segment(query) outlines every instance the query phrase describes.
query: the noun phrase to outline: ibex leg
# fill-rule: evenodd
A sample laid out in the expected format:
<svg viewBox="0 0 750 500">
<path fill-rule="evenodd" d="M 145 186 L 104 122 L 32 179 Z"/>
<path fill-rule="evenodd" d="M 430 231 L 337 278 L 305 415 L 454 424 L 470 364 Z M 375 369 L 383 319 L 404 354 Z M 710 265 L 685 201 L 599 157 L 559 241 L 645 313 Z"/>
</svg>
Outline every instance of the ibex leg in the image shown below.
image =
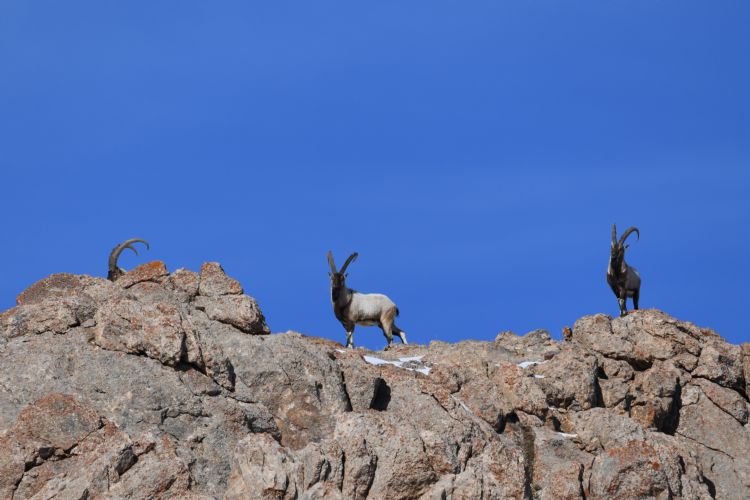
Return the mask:
<svg viewBox="0 0 750 500">
<path fill-rule="evenodd" d="M 354 327 L 351 328 L 351 329 L 347 331 L 346 336 L 347 334 L 347 340 L 346 347 L 349 348 L 353 349 L 354 348 L 353 341 L 353 337 Z"/>
<path fill-rule="evenodd" d="M 393 332 L 397 335 L 398 335 L 400 339 L 403 344 L 408 344 L 407 340 L 406 339 L 405 332 L 403 331 L 394 324 L 393 327 Z"/>
<path fill-rule="evenodd" d="M 385 336 L 387 340 L 387 344 L 386 349 L 390 348 L 392 344 L 393 340 L 392 325 L 392 323 L 382 323 L 381 327 Z"/>
</svg>

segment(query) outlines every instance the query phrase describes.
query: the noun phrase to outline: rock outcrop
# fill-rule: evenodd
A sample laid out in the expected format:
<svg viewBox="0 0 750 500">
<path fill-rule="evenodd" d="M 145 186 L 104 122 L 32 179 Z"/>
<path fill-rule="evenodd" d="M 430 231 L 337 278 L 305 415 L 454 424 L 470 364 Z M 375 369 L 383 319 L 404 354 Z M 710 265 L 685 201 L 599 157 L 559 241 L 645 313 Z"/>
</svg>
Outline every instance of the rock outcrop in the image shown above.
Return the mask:
<svg viewBox="0 0 750 500">
<path fill-rule="evenodd" d="M 559 343 L 542 330 L 522 336 L 503 332 L 492 342 L 466 341 L 454 344 L 398 345 L 385 353 L 343 349 L 337 343 L 292 332 L 271 335 L 257 303 L 215 263 L 205 264 L 199 273 L 180 269 L 170 274 L 161 262 L 136 267 L 114 283 L 96 277 L 55 274 L 31 286 L 18 297 L 18 305 L 0 315 L 0 498 L 388 498 L 464 499 L 487 498 L 750 498 L 750 441 L 749 414 L 750 344 L 730 345 L 715 333 L 654 310 L 636 311 L 621 319 L 598 315 L 581 318 Z"/>
</svg>

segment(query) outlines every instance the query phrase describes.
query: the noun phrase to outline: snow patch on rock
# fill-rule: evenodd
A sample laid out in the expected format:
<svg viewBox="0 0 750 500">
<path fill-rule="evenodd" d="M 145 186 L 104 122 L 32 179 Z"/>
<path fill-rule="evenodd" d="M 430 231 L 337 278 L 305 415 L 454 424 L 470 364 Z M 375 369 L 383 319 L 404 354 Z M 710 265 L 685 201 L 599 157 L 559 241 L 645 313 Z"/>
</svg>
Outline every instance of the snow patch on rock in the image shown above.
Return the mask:
<svg viewBox="0 0 750 500">
<path fill-rule="evenodd" d="M 529 367 L 535 365 L 544 364 L 548 361 L 533 360 L 529 361 L 524 361 L 516 365 L 518 366 L 525 369 Z"/>
</svg>

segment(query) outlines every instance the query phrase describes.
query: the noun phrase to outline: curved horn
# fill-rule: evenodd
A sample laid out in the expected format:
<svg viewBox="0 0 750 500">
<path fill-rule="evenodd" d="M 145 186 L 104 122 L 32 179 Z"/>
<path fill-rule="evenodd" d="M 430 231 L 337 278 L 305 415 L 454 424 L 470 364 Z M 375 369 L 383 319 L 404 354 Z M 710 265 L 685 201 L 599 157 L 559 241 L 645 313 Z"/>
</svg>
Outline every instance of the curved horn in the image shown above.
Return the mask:
<svg viewBox="0 0 750 500">
<path fill-rule="evenodd" d="M 616 226 L 617 225 L 613 224 L 612 229 L 612 244 L 616 244 L 617 243 L 616 232 Z"/>
<path fill-rule="evenodd" d="M 634 232 L 637 234 L 639 240 L 640 235 L 639 231 L 637 227 L 631 226 L 633 227 L 628 228 L 621 236 L 618 243 L 619 246 L 622 246 L 629 235 Z"/>
<path fill-rule="evenodd" d="M 358 257 L 358 253 L 354 252 L 349 256 L 339 272 L 342 274 L 345 273 L 346 270 L 349 264 L 354 261 Z"/>
<path fill-rule="evenodd" d="M 114 248 L 110 254 L 108 263 L 110 275 L 117 272 L 117 262 L 121 253 L 127 248 L 138 254 L 137 250 L 131 244 L 138 242 L 144 243 L 147 249 L 150 249 L 149 243 L 146 240 L 135 238 L 129 239 L 121 243 Z"/>
<path fill-rule="evenodd" d="M 327 255 L 328 262 L 332 273 L 335 274 L 338 272 L 334 261 L 333 255 L 331 251 L 329 251 Z"/>
</svg>

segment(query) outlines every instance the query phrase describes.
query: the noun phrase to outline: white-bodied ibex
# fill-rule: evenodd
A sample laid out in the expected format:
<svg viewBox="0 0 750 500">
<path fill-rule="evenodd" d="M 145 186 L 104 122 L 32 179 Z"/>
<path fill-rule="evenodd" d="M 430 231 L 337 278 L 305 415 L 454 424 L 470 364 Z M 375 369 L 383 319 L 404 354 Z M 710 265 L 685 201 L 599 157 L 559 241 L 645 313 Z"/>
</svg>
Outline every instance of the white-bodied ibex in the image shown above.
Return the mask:
<svg viewBox="0 0 750 500">
<path fill-rule="evenodd" d="M 332 252 L 328 251 L 328 261 L 331 270 L 329 274 L 331 281 L 331 298 L 335 315 L 344 327 L 347 333 L 347 340 L 346 347 L 353 348 L 353 333 L 356 325 L 371 326 L 377 325 L 381 328 L 388 342 L 386 349 L 391 346 L 394 334 L 398 335 L 403 344 L 407 344 L 405 333 L 395 325 L 395 317 L 399 315 L 399 311 L 395 304 L 387 296 L 380 294 L 363 294 L 347 287 L 345 281 L 347 276 L 346 269 L 358 256 L 356 252 L 351 254 L 339 271 L 335 265 Z"/>
</svg>

